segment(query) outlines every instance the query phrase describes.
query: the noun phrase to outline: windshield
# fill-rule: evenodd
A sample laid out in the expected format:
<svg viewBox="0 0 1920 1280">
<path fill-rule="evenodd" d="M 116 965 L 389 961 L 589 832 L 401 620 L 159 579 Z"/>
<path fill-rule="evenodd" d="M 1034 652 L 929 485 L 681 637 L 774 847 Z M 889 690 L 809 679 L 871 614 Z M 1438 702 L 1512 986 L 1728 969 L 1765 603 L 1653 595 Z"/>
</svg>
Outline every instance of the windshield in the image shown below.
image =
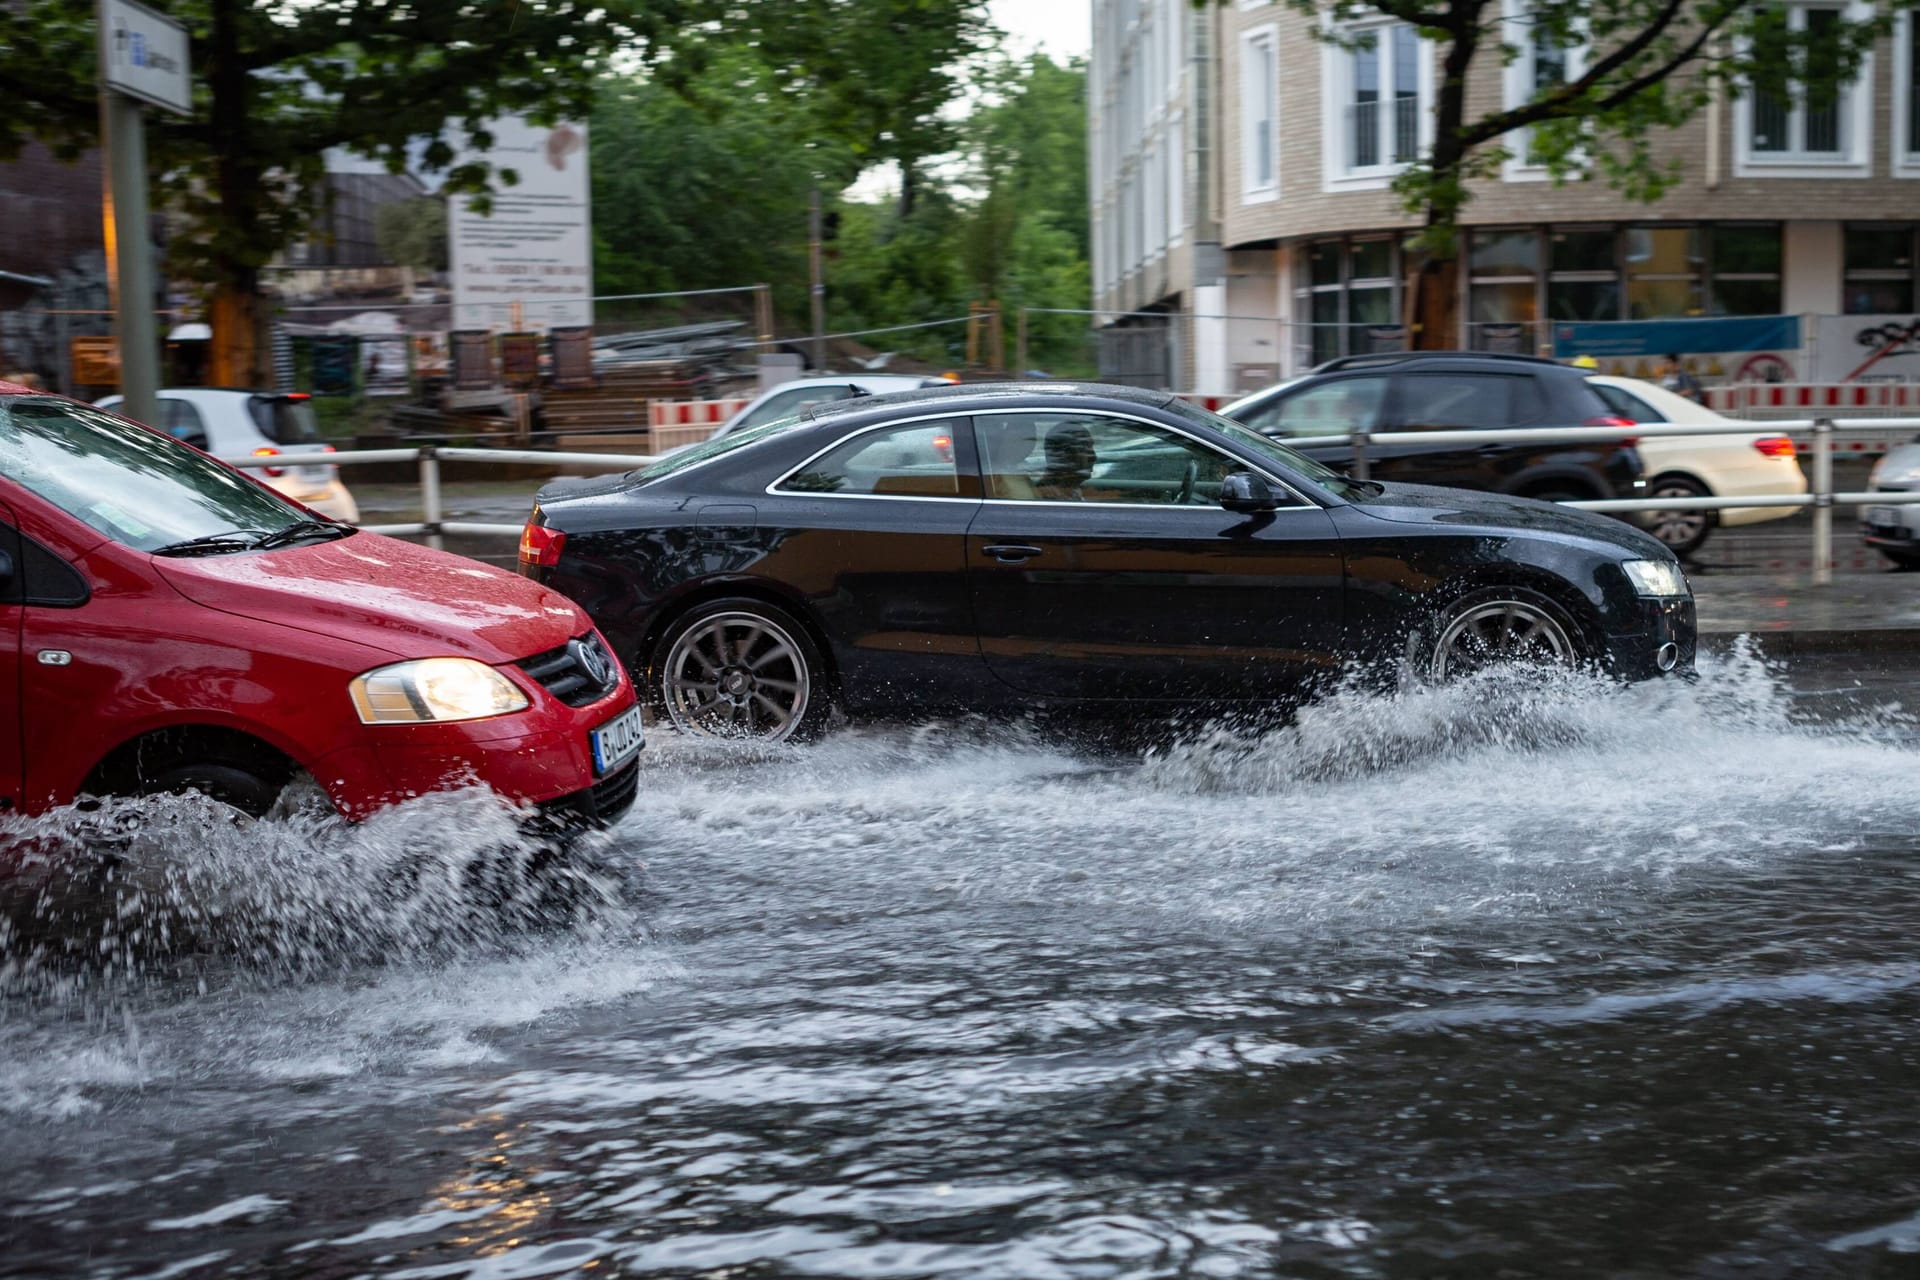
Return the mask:
<svg viewBox="0 0 1920 1280">
<path fill-rule="evenodd" d="M 705 461 L 780 433 L 796 425 L 800 419 L 797 414 L 753 427 L 718 435 L 698 444 L 680 450 L 645 467 L 629 473 L 630 478 L 643 482 L 659 479 Z"/>
<path fill-rule="evenodd" d="M 189 540 L 240 531 L 273 532 L 310 518 L 305 512 L 262 486 L 165 437 L 94 408 L 47 397 L 0 397 L 0 474 L 110 538 L 145 552 Z"/>
<path fill-rule="evenodd" d="M 1343 498 L 1354 498 L 1368 494 L 1369 488 L 1298 452 L 1236 422 L 1200 408 L 1176 397 L 1166 406 L 1180 416 L 1218 431 L 1239 447 L 1279 464 L 1301 477 L 1313 482 Z"/>
</svg>

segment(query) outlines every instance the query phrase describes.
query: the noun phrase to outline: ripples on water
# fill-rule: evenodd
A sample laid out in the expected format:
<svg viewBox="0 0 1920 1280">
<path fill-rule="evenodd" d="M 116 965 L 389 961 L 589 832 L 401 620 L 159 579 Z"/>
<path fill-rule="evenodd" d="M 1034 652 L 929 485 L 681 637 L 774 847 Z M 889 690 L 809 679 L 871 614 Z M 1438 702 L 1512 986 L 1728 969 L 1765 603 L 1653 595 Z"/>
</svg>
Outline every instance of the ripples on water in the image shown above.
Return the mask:
<svg viewBox="0 0 1920 1280">
<path fill-rule="evenodd" d="M 967 724 L 846 732 L 815 748 L 751 751 L 654 741 L 637 812 L 604 846 L 555 866 L 482 795 L 437 796 L 351 829 L 299 812 L 239 830 L 190 800 L 0 825 L 0 840 L 34 850 L 33 895 L 0 943 L 0 1267 L 48 1274 L 789 1275 L 1061 1277 L 1248 1274 L 1891 1273 L 1920 1253 L 1920 1120 L 1914 1119 L 1920 785 L 1914 721 L 1896 704 L 1821 713 L 1744 652 L 1687 686 L 1493 680 L 1406 695 L 1345 691 L 1277 730 L 1212 725 L 1140 754 L 1100 750 L 1029 728 Z M 82 836 L 111 842 L 122 862 L 104 877 L 73 851 Z"/>
</svg>

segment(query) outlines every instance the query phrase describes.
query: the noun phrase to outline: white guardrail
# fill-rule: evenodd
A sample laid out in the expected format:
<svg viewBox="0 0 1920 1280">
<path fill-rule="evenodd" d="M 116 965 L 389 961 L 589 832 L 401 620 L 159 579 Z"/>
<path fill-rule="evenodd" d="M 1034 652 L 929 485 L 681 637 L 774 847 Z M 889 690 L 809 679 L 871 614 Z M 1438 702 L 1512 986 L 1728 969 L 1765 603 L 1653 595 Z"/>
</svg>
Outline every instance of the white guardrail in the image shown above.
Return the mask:
<svg viewBox="0 0 1920 1280">
<path fill-rule="evenodd" d="M 1920 504 L 1920 492 L 1833 491 L 1834 434 L 1839 431 L 1920 432 L 1920 418 L 1834 418 L 1594 427 L 1365 433 L 1302 439 L 1314 445 L 1352 445 L 1352 473 L 1363 480 L 1368 474 L 1368 448 L 1406 443 L 1427 445 L 1542 444 L 1615 441 L 1627 439 L 1745 435 L 1812 434 L 1812 469 L 1808 493 L 1659 499 L 1632 498 L 1567 502 L 1562 505 L 1605 513 L 1813 506 L 1813 584 L 1829 585 L 1832 574 L 1833 507 Z M 419 523 L 362 526 L 375 533 L 425 536 L 437 548 L 445 535 L 515 536 L 523 525 L 443 521 L 440 463 L 446 461 L 492 464 L 530 464 L 626 471 L 655 461 L 654 456 L 427 446 L 338 452 L 324 456 L 327 466 L 417 461 L 424 519 Z M 225 456 L 219 460 L 243 469 L 260 470 L 263 465 L 259 456 Z M 282 454 L 276 465 L 299 464 Z"/>
</svg>

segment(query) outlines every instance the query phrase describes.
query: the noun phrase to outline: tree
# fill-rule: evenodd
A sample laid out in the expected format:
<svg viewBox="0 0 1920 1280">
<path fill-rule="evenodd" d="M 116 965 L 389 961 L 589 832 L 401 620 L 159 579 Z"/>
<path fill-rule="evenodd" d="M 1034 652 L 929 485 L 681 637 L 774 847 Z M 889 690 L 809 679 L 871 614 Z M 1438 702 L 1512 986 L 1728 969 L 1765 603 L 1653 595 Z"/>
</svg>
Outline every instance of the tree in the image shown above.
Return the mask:
<svg viewBox="0 0 1920 1280">
<path fill-rule="evenodd" d="M 177 225 L 169 245 L 169 269 L 207 284 L 214 339 L 209 375 L 223 385 L 252 385 L 268 376 L 259 285 L 261 267 L 303 231 L 319 205 L 327 151 L 342 147 L 403 169 L 413 147 L 429 169 L 444 170 L 447 191 L 483 194 L 517 175 L 459 159 L 460 144 L 489 145 L 488 122 L 509 113 L 580 117 L 590 109 L 596 80 L 616 52 L 654 54 L 692 19 L 710 14 L 709 0 L 416 0 L 331 0 L 323 5 L 274 0 L 175 0 L 157 5 L 187 25 L 192 43 L 196 96 L 190 117 L 148 113 L 149 163 Z M 92 6 L 68 0 L 16 0 L 0 7 L 0 82 L 32 88 L 12 95 L 0 128 L 0 158 L 10 158 L 32 136 L 71 158 L 93 142 L 98 122 Z"/>
<path fill-rule="evenodd" d="M 1352 34 L 1345 25 L 1362 16 L 1380 15 L 1413 25 L 1437 47 L 1432 149 L 1395 177 L 1394 191 L 1424 225 L 1415 243 L 1407 315 L 1418 347 L 1444 347 L 1457 341 L 1458 227 L 1476 181 L 1494 177 L 1524 137 L 1532 160 L 1544 165 L 1555 183 L 1600 178 L 1638 200 L 1655 201 L 1679 178 L 1680 162 L 1659 156 L 1656 138 L 1696 116 L 1718 87 L 1829 104 L 1857 72 L 1864 56 L 1889 27 L 1891 13 L 1878 7 L 1872 17 L 1792 30 L 1785 8 L 1768 0 L 1526 0 L 1517 20 L 1500 0 L 1287 0 L 1290 7 L 1315 19 L 1315 38 L 1349 47 L 1370 36 Z M 1522 104 L 1474 113 L 1470 85 L 1527 54 L 1527 45 L 1584 52 L 1578 72 L 1543 82 Z"/>
<path fill-rule="evenodd" d="M 428 271 L 448 270 L 449 258 L 446 201 L 431 197 L 420 197 L 381 205 L 375 211 L 375 236 L 377 247 L 386 258 L 398 265 Z"/>
</svg>

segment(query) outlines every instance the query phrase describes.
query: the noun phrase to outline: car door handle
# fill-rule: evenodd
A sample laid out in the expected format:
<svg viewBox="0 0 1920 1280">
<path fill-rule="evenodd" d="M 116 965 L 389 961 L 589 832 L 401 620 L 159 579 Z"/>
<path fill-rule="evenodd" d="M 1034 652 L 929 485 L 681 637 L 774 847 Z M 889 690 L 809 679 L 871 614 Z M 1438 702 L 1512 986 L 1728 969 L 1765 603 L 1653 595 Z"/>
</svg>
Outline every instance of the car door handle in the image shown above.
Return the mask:
<svg viewBox="0 0 1920 1280">
<path fill-rule="evenodd" d="M 1042 548 L 1030 545 L 1014 544 L 990 544 L 982 548 L 983 554 L 990 556 L 1002 563 L 1011 564 L 1020 563 L 1042 554 Z"/>
</svg>

